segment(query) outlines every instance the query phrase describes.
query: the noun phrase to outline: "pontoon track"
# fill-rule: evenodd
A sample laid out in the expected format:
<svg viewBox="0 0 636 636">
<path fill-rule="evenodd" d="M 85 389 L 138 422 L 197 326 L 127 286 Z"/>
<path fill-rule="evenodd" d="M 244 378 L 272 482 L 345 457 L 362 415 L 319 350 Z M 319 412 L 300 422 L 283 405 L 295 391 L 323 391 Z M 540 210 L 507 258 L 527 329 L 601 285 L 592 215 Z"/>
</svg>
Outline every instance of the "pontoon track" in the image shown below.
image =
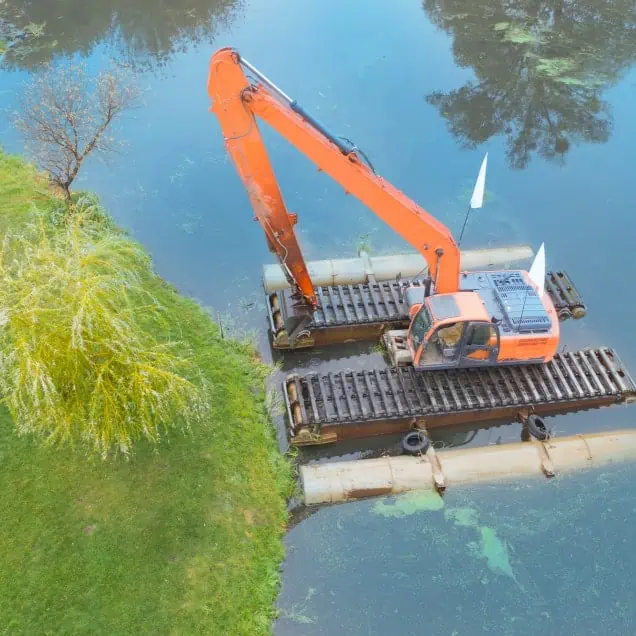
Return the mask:
<svg viewBox="0 0 636 636">
<path fill-rule="evenodd" d="M 432 427 L 506 418 L 514 419 L 522 411 L 547 415 L 591 409 L 613 404 L 633 402 L 636 398 L 636 386 L 614 351 L 603 347 L 559 354 L 548 364 L 419 372 L 410 367 L 388 368 L 357 371 L 347 370 L 325 373 L 292 374 L 285 379 L 284 386 L 291 436 L 294 444 L 315 443 L 405 431 L 417 423 Z"/>
</svg>

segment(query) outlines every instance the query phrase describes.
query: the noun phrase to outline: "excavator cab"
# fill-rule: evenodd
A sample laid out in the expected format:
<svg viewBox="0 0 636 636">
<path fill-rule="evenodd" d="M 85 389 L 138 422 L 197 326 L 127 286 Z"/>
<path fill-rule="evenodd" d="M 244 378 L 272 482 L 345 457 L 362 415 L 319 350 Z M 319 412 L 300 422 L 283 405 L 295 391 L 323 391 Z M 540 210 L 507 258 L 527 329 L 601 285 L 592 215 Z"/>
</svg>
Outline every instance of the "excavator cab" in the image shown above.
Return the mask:
<svg viewBox="0 0 636 636">
<path fill-rule="evenodd" d="M 417 369 L 424 370 L 509 364 L 550 362 L 557 349 L 559 340 L 558 317 L 551 300 L 547 294 L 540 295 L 532 283 L 527 272 L 514 270 L 502 272 L 464 272 L 461 276 L 460 291 L 452 293 L 430 294 L 428 286 L 412 285 L 405 290 L 411 323 L 406 340 L 412 362 Z"/>
<path fill-rule="evenodd" d="M 463 368 L 473 366 L 483 366 L 496 363 L 500 348 L 500 331 L 497 322 L 490 319 L 476 293 L 472 292 L 461 292 L 454 294 L 442 294 L 421 298 L 421 302 L 414 302 L 414 295 L 421 295 L 421 290 L 415 288 L 416 292 L 411 292 L 409 300 L 413 317 L 407 339 L 415 369 Z"/>
</svg>

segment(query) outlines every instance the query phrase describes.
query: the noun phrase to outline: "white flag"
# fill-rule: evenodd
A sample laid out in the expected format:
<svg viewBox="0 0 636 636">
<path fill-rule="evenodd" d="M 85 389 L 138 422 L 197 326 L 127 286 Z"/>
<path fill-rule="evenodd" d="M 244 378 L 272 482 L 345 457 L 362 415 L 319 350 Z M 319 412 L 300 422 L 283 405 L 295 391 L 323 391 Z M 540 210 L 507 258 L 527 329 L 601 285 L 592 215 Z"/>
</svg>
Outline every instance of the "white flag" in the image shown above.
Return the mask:
<svg viewBox="0 0 636 636">
<path fill-rule="evenodd" d="M 529 273 L 530 278 L 538 287 L 539 297 L 542 297 L 544 293 L 546 270 L 546 264 L 544 244 L 542 243 L 531 266 Z"/>
<path fill-rule="evenodd" d="M 485 189 L 486 171 L 487 167 L 488 153 L 486 153 L 481 165 L 480 169 L 473 192 L 470 202 L 470 207 L 474 209 L 481 208 L 483 203 L 484 193 Z"/>
</svg>

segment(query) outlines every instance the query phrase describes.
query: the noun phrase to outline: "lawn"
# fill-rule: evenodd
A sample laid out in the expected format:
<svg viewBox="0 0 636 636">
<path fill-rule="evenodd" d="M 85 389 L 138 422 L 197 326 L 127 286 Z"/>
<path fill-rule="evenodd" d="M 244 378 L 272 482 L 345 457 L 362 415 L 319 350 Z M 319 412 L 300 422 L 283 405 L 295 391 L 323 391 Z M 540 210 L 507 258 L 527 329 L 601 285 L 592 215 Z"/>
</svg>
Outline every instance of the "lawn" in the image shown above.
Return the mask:
<svg viewBox="0 0 636 636">
<path fill-rule="evenodd" d="M 155 276 L 148 275 L 148 287 L 167 309 L 170 331 L 189 344 L 210 383 L 212 409 L 207 423 L 186 434 L 171 433 L 157 449 L 140 443 L 131 458 L 101 461 L 67 449 L 42 448 L 34 439 L 16 436 L 10 416 L 1 406 L 0 417 L 0 615 L 3 634 L 173 634 L 256 635 L 269 633 L 279 579 L 278 568 L 283 555 L 282 538 L 287 517 L 285 501 L 293 482 L 289 465 L 279 454 L 265 400 L 264 380 L 267 369 L 258 363 L 250 346 L 222 339 L 217 328 L 204 311 Z M 46 186 L 30 167 L 0 152 L 0 233 L 27 220 L 32 200 L 47 206 Z"/>
<path fill-rule="evenodd" d="M 4 154 L 0 147 L 0 236 L 4 235 L 8 228 L 16 229 L 28 219 L 33 204 L 44 207 L 48 204 L 50 196 L 48 192 L 46 179 L 39 175 L 31 165 L 25 163 L 21 158 Z"/>
</svg>

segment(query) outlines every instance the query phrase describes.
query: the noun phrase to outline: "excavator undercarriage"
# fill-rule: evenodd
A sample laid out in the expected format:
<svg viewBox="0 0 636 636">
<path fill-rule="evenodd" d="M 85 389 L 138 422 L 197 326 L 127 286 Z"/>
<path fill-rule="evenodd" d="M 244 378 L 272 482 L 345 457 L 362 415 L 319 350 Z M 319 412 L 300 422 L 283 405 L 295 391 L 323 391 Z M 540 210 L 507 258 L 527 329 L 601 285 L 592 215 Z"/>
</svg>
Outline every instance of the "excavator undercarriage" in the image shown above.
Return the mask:
<svg viewBox="0 0 636 636">
<path fill-rule="evenodd" d="M 601 347 L 556 355 L 550 363 L 532 365 L 417 372 L 411 366 L 358 370 L 345 370 L 322 373 L 291 374 L 283 382 L 291 440 L 296 445 L 323 444 L 345 439 L 404 432 L 414 428 L 427 428 L 502 420 L 524 420 L 529 414 L 554 415 L 629 403 L 636 401 L 636 386 L 613 349 Z"/>
<path fill-rule="evenodd" d="M 295 343 L 296 349 L 381 338 L 390 363 L 384 368 L 289 374 L 283 383 L 291 442 L 299 446 L 331 443 L 340 440 L 406 432 L 412 429 L 508 421 L 524 421 L 531 414 L 548 416 L 636 402 L 636 385 L 614 350 L 604 347 L 558 354 L 550 363 L 418 372 L 412 368 L 409 350 L 405 345 L 409 317 L 404 290 L 408 284 L 425 285 L 426 281 L 391 281 L 317 287 L 319 309 Z M 561 321 L 584 318 L 587 306 L 566 272 L 558 271 L 546 274 L 546 287 Z M 269 319 L 275 349 L 289 350 L 289 340 L 282 322 L 294 314 L 291 290 L 283 290 L 268 295 Z"/>
<path fill-rule="evenodd" d="M 550 363 L 420 372 L 414 370 L 404 343 L 409 320 L 404 290 L 408 284 L 425 285 L 425 281 L 391 281 L 317 287 L 319 309 L 296 342 L 298 348 L 382 338 L 390 363 L 383 368 L 288 374 L 283 383 L 290 437 L 293 444 L 301 446 L 330 443 L 340 440 L 406 432 L 414 428 L 429 428 L 489 422 L 522 421 L 531 414 L 550 415 L 569 413 L 636 401 L 636 385 L 614 350 L 604 347 L 557 354 Z M 558 270 L 546 274 L 546 288 L 562 321 L 585 317 L 587 310 L 583 300 L 567 273 Z M 294 314 L 291 290 L 283 290 L 268 295 L 269 319 L 275 348 L 289 351 L 289 341 L 282 322 Z"/>
</svg>

